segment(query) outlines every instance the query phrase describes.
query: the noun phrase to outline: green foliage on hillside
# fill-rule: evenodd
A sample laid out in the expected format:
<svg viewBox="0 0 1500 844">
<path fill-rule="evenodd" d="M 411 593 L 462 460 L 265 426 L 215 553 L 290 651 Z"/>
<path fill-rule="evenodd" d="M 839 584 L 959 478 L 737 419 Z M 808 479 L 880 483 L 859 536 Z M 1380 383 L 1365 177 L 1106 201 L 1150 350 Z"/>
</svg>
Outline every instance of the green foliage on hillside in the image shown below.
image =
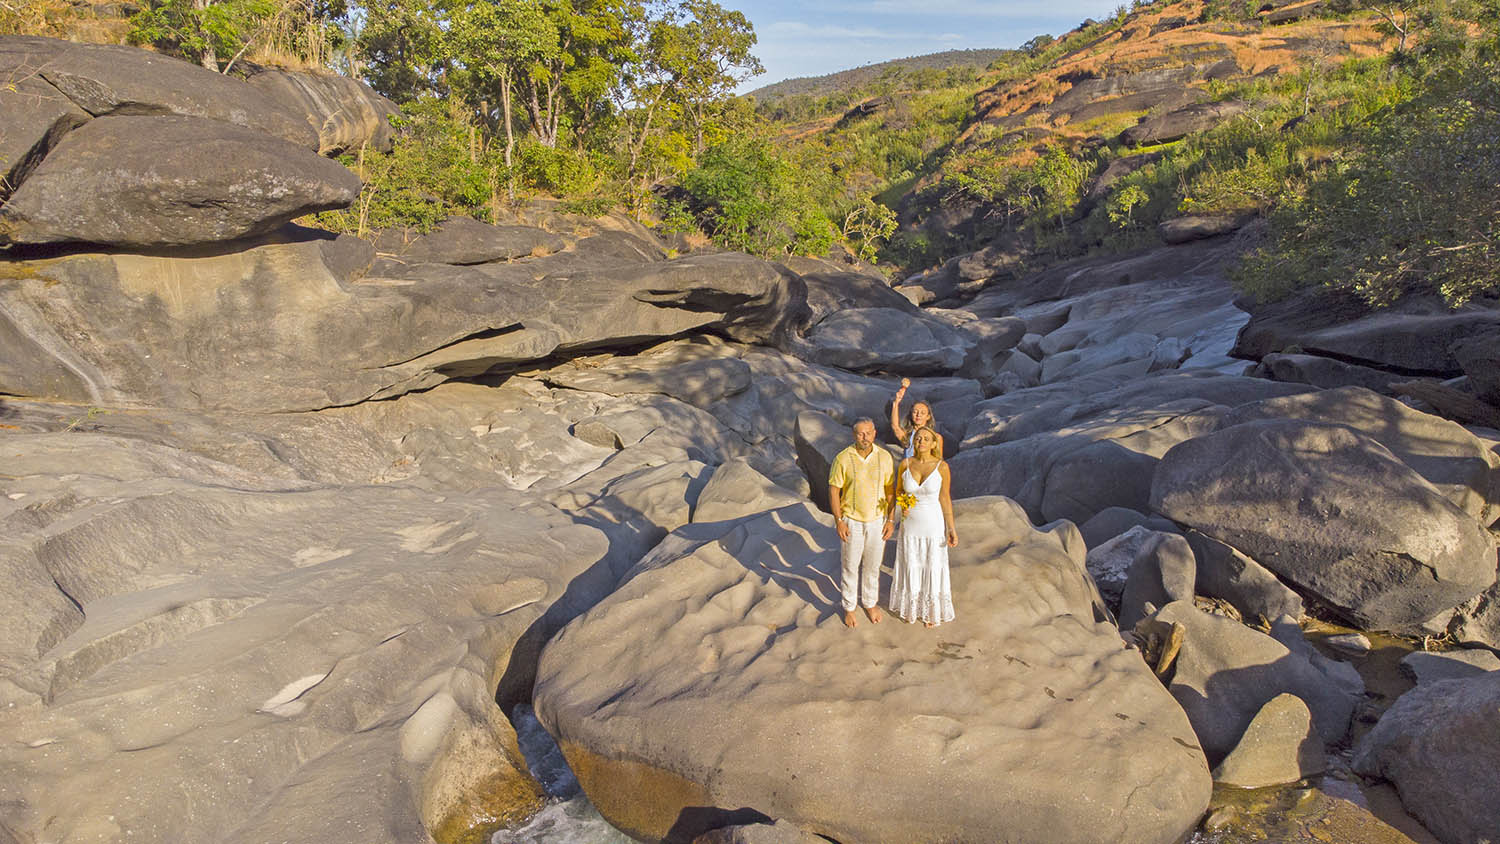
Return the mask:
<svg viewBox="0 0 1500 844">
<path fill-rule="evenodd" d="M 1432 61 L 1421 76 L 1410 99 L 1375 115 L 1352 135 L 1350 149 L 1316 175 L 1305 192 L 1280 205 L 1271 216 L 1268 242 L 1247 259 L 1237 276 L 1242 288 L 1262 298 L 1275 299 L 1303 286 L 1350 291 L 1374 306 L 1386 305 L 1411 292 L 1435 292 L 1454 306 L 1484 294 L 1500 293 L 1500 117 L 1500 42 L 1492 39 Z"/>
</svg>

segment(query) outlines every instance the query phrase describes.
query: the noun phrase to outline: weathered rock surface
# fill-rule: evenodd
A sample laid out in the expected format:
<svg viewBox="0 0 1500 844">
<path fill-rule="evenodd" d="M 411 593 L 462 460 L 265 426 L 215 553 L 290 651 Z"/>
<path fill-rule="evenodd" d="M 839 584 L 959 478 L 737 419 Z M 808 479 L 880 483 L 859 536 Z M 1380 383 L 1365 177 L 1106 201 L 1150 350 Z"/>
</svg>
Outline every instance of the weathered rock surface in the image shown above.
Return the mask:
<svg viewBox="0 0 1500 844">
<path fill-rule="evenodd" d="M 1156 609 L 1177 600 L 1191 601 L 1194 595 L 1195 571 L 1196 567 L 1193 550 L 1180 534 L 1156 532 L 1144 541 L 1130 564 L 1121 598 L 1121 607 L 1117 620 L 1122 629 L 1129 629 Z"/>
<path fill-rule="evenodd" d="M 1244 112 L 1247 107 L 1246 103 L 1235 101 L 1214 102 L 1190 104 L 1158 116 L 1149 118 L 1121 133 L 1120 140 L 1127 145 L 1134 146 L 1177 140 L 1189 134 L 1208 130 Z"/>
<path fill-rule="evenodd" d="M 1402 670 L 1418 684 L 1454 679 L 1463 679 L 1482 675 L 1487 672 L 1500 671 L 1500 657 L 1486 649 L 1459 649 L 1441 652 L 1414 651 L 1403 657 L 1400 663 Z"/>
<path fill-rule="evenodd" d="M 967 333 L 934 319 L 891 308 L 857 308 L 837 312 L 825 318 L 807 333 L 810 349 L 800 354 L 815 362 L 857 371 L 884 371 L 915 375 L 953 372 L 963 365 L 968 349 L 975 345 L 975 339 Z"/>
<path fill-rule="evenodd" d="M 1310 709 L 1315 729 L 1323 742 L 1335 742 L 1346 733 L 1357 696 L 1330 684 L 1324 674 L 1304 658 L 1272 638 L 1229 618 L 1202 612 L 1185 600 L 1162 607 L 1154 618 L 1167 622 L 1184 624 L 1186 631 L 1170 686 L 1171 693 L 1183 707 L 1210 761 L 1217 764 L 1235 747 L 1258 712 L 1276 696 L 1285 693 L 1299 697 Z"/>
<path fill-rule="evenodd" d="M 1315 355 L 1276 352 L 1265 355 L 1251 372 L 1256 375 L 1284 382 L 1302 383 L 1328 389 L 1350 386 L 1357 386 L 1388 394 L 1392 383 L 1406 379 L 1410 377 L 1370 367 L 1347 363 L 1331 358 Z"/>
<path fill-rule="evenodd" d="M 1450 350 L 1473 385 L 1480 398 L 1500 408 L 1500 326 L 1495 329 L 1458 340 L 1450 346 Z"/>
<path fill-rule="evenodd" d="M 541 229 L 525 226 L 495 226 L 467 217 L 450 217 L 430 233 L 416 238 L 401 254 L 401 259 L 409 263 L 478 264 L 551 254 L 562 250 L 565 245 L 563 239 Z"/>
<path fill-rule="evenodd" d="M 1281 418 L 1344 425 L 1374 439 L 1481 523 L 1488 524 L 1500 517 L 1500 459 L 1484 442 L 1456 423 L 1414 409 L 1401 402 L 1357 386 L 1351 386 L 1258 401 L 1236 407 L 1219 421 L 1224 428 L 1250 421 Z"/>
<path fill-rule="evenodd" d="M 268 95 L 270 99 L 304 115 L 317 134 L 319 154 L 333 156 L 366 148 L 371 151 L 385 153 L 391 150 L 395 133 L 389 119 L 400 114 L 395 104 L 359 80 L 335 74 L 310 72 L 257 66 L 247 69 L 249 85 Z"/>
<path fill-rule="evenodd" d="M 1359 744 L 1354 760 L 1355 770 L 1368 776 L 1384 777 L 1395 785 L 1407 810 L 1422 821 L 1441 841 L 1474 844 L 1490 840 L 1500 828 L 1500 804 L 1494 800 L 1495 772 L 1500 766 L 1500 736 L 1495 729 L 1495 712 L 1500 709 L 1500 672 L 1491 672 L 1479 677 L 1434 682 L 1421 685 L 1401 696 Z"/>
<path fill-rule="evenodd" d="M 786 821 L 776 821 L 772 823 L 744 824 L 717 829 L 704 833 L 693 840 L 693 844 L 824 844 L 825 839 Z"/>
<path fill-rule="evenodd" d="M 1346 427 L 1289 420 L 1245 422 L 1180 444 L 1164 455 L 1152 482 L 1152 509 L 1236 548 L 1299 588 L 1312 592 L 1354 620 L 1374 628 L 1399 628 L 1418 624 L 1489 586 L 1495 574 L 1495 543 L 1483 527 L 1375 441 Z"/>
<path fill-rule="evenodd" d="M 1180 715 L 1134 652 L 1124 650 L 1111 625 L 1095 623 L 1094 593 L 1081 569 L 1082 544 L 1072 526 L 1059 524 L 1039 533 L 1009 501 L 986 499 L 959 503 L 959 530 L 966 542 L 953 552 L 954 588 L 965 606 L 1003 611 L 964 610 L 940 634 L 892 620 L 847 631 L 837 616 L 836 539 L 829 521 L 804 504 L 736 522 L 683 527 L 636 567 L 615 595 L 560 633 L 545 649 L 536 693 L 537 714 L 555 735 L 593 802 L 612 823 L 645 839 L 689 840 L 718 813 L 746 807 L 837 839 L 875 842 L 938 838 L 1028 841 L 1173 841 L 1192 827 L 1208 798 L 1207 771 Z M 1025 769 L 1026 789 L 986 789 L 959 801 L 950 800 L 954 778 L 976 781 Z M 875 757 L 889 762 L 889 777 L 846 760 Z M 628 643 L 643 634 L 659 645 L 643 650 Z"/>
<path fill-rule="evenodd" d="M 1200 594 L 1228 601 L 1240 613 L 1242 618 L 1253 623 L 1261 619 L 1269 621 L 1285 616 L 1301 619 L 1304 611 L 1303 600 L 1297 593 L 1286 586 L 1270 571 L 1229 545 L 1195 530 L 1188 530 L 1185 536 L 1196 557 L 1196 591 Z"/>
<path fill-rule="evenodd" d="M 132 47 L 77 43 L 30 36 L 0 36 L 0 71 L 42 79 L 85 112 L 96 117 L 111 115 L 178 115 L 208 119 L 275 136 L 308 151 L 319 149 L 317 134 L 302 115 L 239 79 L 218 74 L 180 59 Z"/>
<path fill-rule="evenodd" d="M 4 201 L 66 133 L 87 121 L 91 117 L 45 81 L 22 70 L 8 85 L 0 89 L 0 108 L 6 116 L 6 129 L 0 136 L 0 202 Z"/>
<path fill-rule="evenodd" d="M 145 247 L 215 243 L 265 233 L 300 215 L 347 206 L 357 197 L 361 185 L 355 175 L 337 163 L 260 132 L 198 117 L 113 116 L 94 119 L 67 134 L 0 208 L 0 241 L 27 244 L 79 242 Z"/>
<path fill-rule="evenodd" d="M 1295 695 L 1283 693 L 1268 701 L 1252 720 L 1239 742 L 1214 771 L 1215 782 L 1246 788 L 1258 788 L 1293 782 L 1323 771 L 1326 765 L 1322 741 L 1313 727 L 1311 713 L 1303 700 Z"/>
</svg>

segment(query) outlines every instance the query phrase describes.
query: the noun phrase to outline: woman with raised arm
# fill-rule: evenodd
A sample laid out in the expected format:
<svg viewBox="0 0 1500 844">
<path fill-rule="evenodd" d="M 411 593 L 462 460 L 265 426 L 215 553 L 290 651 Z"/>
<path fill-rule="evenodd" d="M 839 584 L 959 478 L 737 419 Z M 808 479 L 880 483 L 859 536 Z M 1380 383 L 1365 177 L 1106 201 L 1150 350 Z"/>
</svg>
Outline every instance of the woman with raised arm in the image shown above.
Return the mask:
<svg viewBox="0 0 1500 844">
<path fill-rule="evenodd" d="M 892 613 L 909 622 L 921 621 L 930 629 L 954 618 L 949 571 L 948 548 L 958 544 L 950 493 L 951 479 L 948 465 L 940 456 L 938 435 L 930 427 L 922 426 L 910 433 L 915 454 L 900 463 L 897 480 L 897 503 L 901 516 L 889 607 Z"/>
<path fill-rule="evenodd" d="M 925 426 L 931 428 L 937 437 L 937 455 L 941 459 L 943 455 L 943 439 L 936 431 L 937 424 L 930 406 L 927 402 L 919 400 L 912 404 L 910 414 L 904 421 L 900 414 L 900 405 L 910 385 L 910 379 L 902 377 L 900 386 L 893 399 L 890 418 L 892 431 L 898 442 L 904 446 L 906 458 L 911 458 L 915 452 L 911 436 L 916 429 Z"/>
</svg>

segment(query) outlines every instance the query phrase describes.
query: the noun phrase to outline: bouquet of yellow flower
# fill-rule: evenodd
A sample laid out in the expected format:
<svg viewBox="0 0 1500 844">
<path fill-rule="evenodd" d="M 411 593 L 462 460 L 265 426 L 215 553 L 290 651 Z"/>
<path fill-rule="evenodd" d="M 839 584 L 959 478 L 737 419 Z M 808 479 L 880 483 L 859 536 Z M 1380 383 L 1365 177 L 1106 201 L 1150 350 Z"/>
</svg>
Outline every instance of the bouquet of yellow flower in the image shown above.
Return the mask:
<svg viewBox="0 0 1500 844">
<path fill-rule="evenodd" d="M 916 498 L 914 494 L 903 492 L 895 495 L 895 502 L 901 509 L 903 516 L 916 502 Z"/>
</svg>

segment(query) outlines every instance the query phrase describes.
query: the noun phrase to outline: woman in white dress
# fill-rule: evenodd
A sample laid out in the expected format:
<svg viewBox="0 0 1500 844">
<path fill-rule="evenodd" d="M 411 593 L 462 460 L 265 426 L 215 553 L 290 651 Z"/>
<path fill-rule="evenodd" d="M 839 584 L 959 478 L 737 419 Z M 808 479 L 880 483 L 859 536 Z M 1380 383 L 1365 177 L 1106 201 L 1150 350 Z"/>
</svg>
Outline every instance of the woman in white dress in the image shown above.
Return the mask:
<svg viewBox="0 0 1500 844">
<path fill-rule="evenodd" d="M 897 472 L 899 489 L 916 501 L 902 513 L 889 609 L 907 622 L 921 621 L 929 628 L 954 619 L 947 549 L 958 544 L 951 503 L 949 466 L 939 456 L 939 436 L 929 427 L 921 426 L 911 434 L 914 455 L 902 461 Z"/>
</svg>

